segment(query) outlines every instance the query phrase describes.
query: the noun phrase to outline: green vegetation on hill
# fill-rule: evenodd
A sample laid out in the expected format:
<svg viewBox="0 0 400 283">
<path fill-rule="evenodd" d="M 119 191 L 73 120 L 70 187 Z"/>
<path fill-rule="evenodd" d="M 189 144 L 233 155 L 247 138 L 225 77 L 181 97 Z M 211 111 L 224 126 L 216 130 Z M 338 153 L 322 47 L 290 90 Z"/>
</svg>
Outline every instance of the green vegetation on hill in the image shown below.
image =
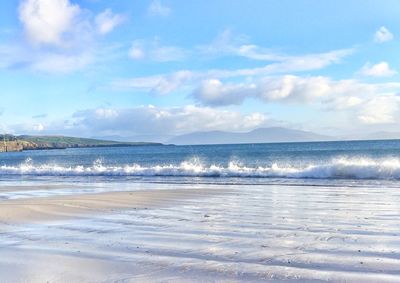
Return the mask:
<svg viewBox="0 0 400 283">
<path fill-rule="evenodd" d="M 17 151 L 24 150 L 45 149 L 68 148 L 91 147 L 102 147 L 131 146 L 138 146 L 157 145 L 161 145 L 160 143 L 140 142 L 124 142 L 101 140 L 86 138 L 82 138 L 62 136 L 35 136 L 25 135 L 15 136 L 6 134 L 8 135 L 0 135 L 0 142 L 2 143 L 0 151 Z"/>
<path fill-rule="evenodd" d="M 13 135 L 7 134 L 0 134 L 0 142 L 7 141 L 16 141 L 17 139 L 17 137 Z"/>
</svg>

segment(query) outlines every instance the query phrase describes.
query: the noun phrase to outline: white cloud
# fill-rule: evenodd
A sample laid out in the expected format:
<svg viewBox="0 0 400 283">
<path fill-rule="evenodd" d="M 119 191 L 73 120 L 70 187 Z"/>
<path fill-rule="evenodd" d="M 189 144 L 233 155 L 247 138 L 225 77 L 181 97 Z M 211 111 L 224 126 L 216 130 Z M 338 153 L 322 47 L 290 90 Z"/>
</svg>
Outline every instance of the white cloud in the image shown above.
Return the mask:
<svg viewBox="0 0 400 283">
<path fill-rule="evenodd" d="M 375 32 L 374 37 L 374 41 L 378 43 L 382 43 L 390 41 L 394 39 L 394 36 L 386 27 L 382 26 Z"/>
<path fill-rule="evenodd" d="M 382 77 L 387 77 L 395 75 L 397 73 L 395 70 L 391 69 L 388 63 L 383 61 L 374 65 L 372 65 L 369 63 L 365 64 L 361 70 L 360 69 L 360 74 L 365 76 Z"/>
<path fill-rule="evenodd" d="M 365 124 L 391 124 L 399 122 L 400 97 L 393 95 L 384 95 L 382 96 L 374 97 L 364 104 L 360 110 L 358 116 L 359 121 Z"/>
<path fill-rule="evenodd" d="M 151 41 L 141 40 L 137 40 L 133 42 L 129 50 L 128 54 L 131 59 L 136 60 L 141 60 L 146 59 L 150 61 L 161 62 L 166 62 L 179 61 L 185 59 L 187 56 L 187 52 L 185 49 L 175 46 L 166 46 L 160 45 L 160 41 L 156 38 Z"/>
<path fill-rule="evenodd" d="M 148 9 L 148 11 L 149 15 L 156 16 L 160 16 L 165 17 L 169 16 L 171 12 L 171 8 L 162 4 L 161 1 L 157 0 L 153 0 L 155 1 L 152 1 Z"/>
<path fill-rule="evenodd" d="M 331 95 L 329 99 L 322 102 L 326 105 L 325 109 L 333 111 L 336 117 L 340 115 L 345 114 L 347 126 L 346 124 L 345 127 L 355 127 L 361 129 L 369 130 L 374 129 L 378 131 L 382 130 L 381 126 L 390 127 L 395 130 L 398 123 L 400 123 L 400 98 L 398 94 L 400 90 L 400 83 L 372 84 L 362 84 L 352 80 L 353 88 L 348 85 L 341 88 L 343 92 L 339 96 Z"/>
<path fill-rule="evenodd" d="M 202 102 L 203 104 L 216 106 L 236 104 L 241 104 L 245 98 L 250 97 L 255 95 L 256 90 L 257 86 L 252 84 L 248 85 L 244 84 L 223 84 L 220 80 L 216 79 L 210 79 L 202 82 L 198 88 L 194 91 L 193 95 L 197 100 Z"/>
<path fill-rule="evenodd" d="M 110 32 L 117 26 L 121 24 L 125 19 L 126 18 L 122 15 L 113 13 L 110 9 L 106 9 L 101 13 L 96 16 L 95 21 L 97 31 L 101 34 L 106 34 Z"/>
<path fill-rule="evenodd" d="M 341 96 L 339 97 L 333 98 L 323 101 L 323 103 L 327 105 L 327 109 L 336 111 L 337 110 L 343 110 L 347 109 L 352 108 L 359 105 L 365 101 L 361 98 L 356 96 Z"/>
<path fill-rule="evenodd" d="M 256 98 L 266 102 L 274 101 L 289 102 L 299 102 L 303 103 L 313 101 L 321 101 L 322 97 L 326 101 L 333 96 L 356 96 L 376 93 L 378 86 L 365 84 L 350 80 L 333 81 L 329 78 L 320 76 L 314 77 L 301 77 L 289 75 L 279 77 L 265 77 L 255 82 L 245 83 L 223 83 L 219 80 L 214 79 L 203 81 L 198 88 L 194 90 L 193 95 L 196 100 L 206 105 L 218 106 L 236 104 L 241 104 L 245 99 L 252 98 Z M 400 84 L 395 84 L 392 89 L 400 89 Z M 382 85 L 379 89 L 390 88 L 388 85 Z M 352 103 L 356 103 L 353 98 Z"/>
<path fill-rule="evenodd" d="M 258 96 L 266 101 L 288 100 L 306 102 L 328 95 L 331 90 L 332 92 L 332 84 L 329 78 L 319 76 L 317 77 L 300 77 L 287 75 L 280 78 L 266 78 L 261 81 Z"/>
<path fill-rule="evenodd" d="M 79 5 L 70 0 L 21 0 L 18 11 L 20 20 L 29 44 L 17 44 L 9 43 L 0 47 L 0 68 L 24 68 L 35 71 L 49 73 L 48 74 L 73 72 L 82 70 L 94 63 L 108 60 L 114 55 L 109 52 L 113 47 L 102 45 L 98 42 L 98 37 L 110 32 L 124 20 L 124 16 L 113 13 L 110 9 L 106 9 L 95 17 L 89 10 L 82 9 Z"/>
<path fill-rule="evenodd" d="M 122 23 L 125 19 L 124 15 L 113 13 L 111 9 L 106 9 L 95 17 L 93 21 L 91 12 L 86 10 L 82 10 L 78 4 L 71 3 L 70 0 L 23 0 L 19 7 L 19 18 L 22 24 L 28 39 L 35 45 L 41 45 L 45 44 L 60 47 L 69 47 L 84 46 L 88 39 L 92 39 L 96 32 L 101 35 L 111 32 L 114 28 Z"/>
<path fill-rule="evenodd" d="M 267 118 L 265 114 L 259 113 L 242 114 L 238 112 L 214 109 L 213 108 L 188 105 L 189 106 L 170 108 L 163 108 L 152 106 L 145 106 L 127 109 L 108 109 L 104 108 L 84 110 L 74 114 L 74 124 L 77 129 L 83 130 L 87 133 L 99 135 L 120 135 L 124 136 L 157 134 L 158 135 L 171 135 L 187 133 L 194 131 L 223 130 L 241 130 L 250 130 L 263 125 L 267 122 Z"/>
<path fill-rule="evenodd" d="M 37 45 L 44 44 L 56 45 L 60 46 L 64 45 L 64 39 L 68 36 L 68 32 L 72 30 L 74 25 L 81 10 L 78 5 L 71 4 L 68 0 L 25 0 L 21 2 L 19 9 L 19 17 L 26 33 L 31 42 Z"/>
<path fill-rule="evenodd" d="M 400 97 L 398 94 L 400 90 L 400 83 L 367 84 L 354 80 L 340 80 L 336 81 L 325 77 L 309 77 L 283 76 L 281 77 L 267 77 L 255 82 L 243 83 L 224 83 L 218 80 L 213 79 L 204 81 L 193 93 L 194 98 L 202 104 L 212 106 L 223 106 L 235 104 L 240 104 L 245 100 L 250 98 L 257 99 L 267 103 L 272 101 L 284 103 L 293 102 L 304 104 L 310 101 L 309 106 L 323 111 L 334 111 L 335 119 L 339 119 L 339 116 L 345 115 L 346 121 L 350 121 L 354 125 L 370 125 L 391 124 L 400 123 Z"/>
</svg>

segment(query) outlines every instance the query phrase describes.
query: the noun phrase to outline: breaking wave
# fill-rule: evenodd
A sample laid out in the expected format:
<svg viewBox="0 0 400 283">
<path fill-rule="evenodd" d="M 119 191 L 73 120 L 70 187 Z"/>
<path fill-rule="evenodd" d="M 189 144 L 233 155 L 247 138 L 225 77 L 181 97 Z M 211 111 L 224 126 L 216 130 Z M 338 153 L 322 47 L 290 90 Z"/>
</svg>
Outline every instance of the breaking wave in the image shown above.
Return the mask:
<svg viewBox="0 0 400 283">
<path fill-rule="evenodd" d="M 197 160 L 193 160 L 185 161 L 177 165 L 166 165 L 144 166 L 138 164 L 134 164 L 118 166 L 105 165 L 99 160 L 95 161 L 91 166 L 62 166 L 51 164 L 35 164 L 29 159 L 17 166 L 4 165 L 0 166 L 0 175 L 24 175 L 47 176 L 162 176 L 205 177 L 268 178 L 294 178 L 333 179 L 400 179 L 400 159 L 396 158 L 377 159 L 365 158 L 337 158 L 323 164 L 314 164 L 310 163 L 301 165 L 282 164 L 274 163 L 269 166 L 260 166 L 254 167 L 243 165 L 238 162 L 229 162 L 226 166 L 216 165 L 205 165 Z"/>
</svg>

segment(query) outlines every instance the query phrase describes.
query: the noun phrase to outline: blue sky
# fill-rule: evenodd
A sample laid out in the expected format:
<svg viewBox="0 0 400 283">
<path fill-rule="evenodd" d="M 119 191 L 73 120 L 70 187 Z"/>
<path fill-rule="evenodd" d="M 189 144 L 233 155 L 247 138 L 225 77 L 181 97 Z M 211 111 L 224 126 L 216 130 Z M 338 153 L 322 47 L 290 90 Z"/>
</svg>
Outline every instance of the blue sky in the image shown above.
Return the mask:
<svg viewBox="0 0 400 283">
<path fill-rule="evenodd" d="M 3 131 L 19 134 L 61 134 L 92 137 L 119 137 L 162 140 L 172 135 L 209 130 L 246 131 L 260 127 L 281 126 L 339 136 L 363 135 L 375 131 L 399 131 L 400 113 L 400 40 L 400 1 L 227 1 L 171 1 L 39 0 L 11 0 L 0 3 L 0 82 L 1 86 L 0 123 Z"/>
</svg>

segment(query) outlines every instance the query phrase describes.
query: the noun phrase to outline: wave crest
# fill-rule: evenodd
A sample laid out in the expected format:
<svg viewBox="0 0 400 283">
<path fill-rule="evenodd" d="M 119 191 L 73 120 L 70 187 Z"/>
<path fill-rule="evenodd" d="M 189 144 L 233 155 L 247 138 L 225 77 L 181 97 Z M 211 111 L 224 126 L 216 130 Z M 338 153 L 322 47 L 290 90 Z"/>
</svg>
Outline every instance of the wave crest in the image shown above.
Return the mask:
<svg viewBox="0 0 400 283">
<path fill-rule="evenodd" d="M 324 164 L 314 164 L 310 163 L 301 165 L 283 164 L 274 163 L 269 166 L 263 166 L 251 167 L 232 161 L 225 166 L 217 165 L 205 165 L 197 160 L 184 161 L 178 165 L 171 164 L 167 165 L 143 166 L 135 164 L 116 166 L 104 165 L 101 160 L 97 160 L 90 166 L 64 166 L 49 164 L 35 165 L 31 159 L 17 166 L 10 166 L 6 165 L 0 166 L 0 175 L 27 175 L 50 176 L 171 176 L 194 177 L 237 177 L 242 178 L 246 177 L 273 178 L 303 178 L 326 179 L 400 179 L 400 159 L 396 158 L 377 159 L 365 158 L 336 158 Z"/>
</svg>

